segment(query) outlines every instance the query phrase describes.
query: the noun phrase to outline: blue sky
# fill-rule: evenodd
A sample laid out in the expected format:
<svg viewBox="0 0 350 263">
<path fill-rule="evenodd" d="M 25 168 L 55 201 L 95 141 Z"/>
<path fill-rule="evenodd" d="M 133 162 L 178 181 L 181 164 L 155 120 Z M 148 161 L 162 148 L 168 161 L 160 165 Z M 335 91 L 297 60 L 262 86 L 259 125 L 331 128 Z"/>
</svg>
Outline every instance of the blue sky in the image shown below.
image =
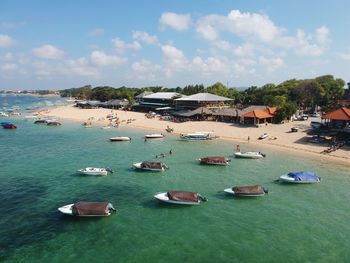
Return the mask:
<svg viewBox="0 0 350 263">
<path fill-rule="evenodd" d="M 197 84 L 211 85 L 219 81 L 231 87 L 248 87 L 254 85 L 260 86 L 269 83 L 277 84 L 285 80 L 295 78 L 299 79 L 312 78 L 326 74 L 331 74 L 346 81 L 350 81 L 350 35 L 348 29 L 350 25 L 350 1 L 345 0 L 301 1 L 273 1 L 261 0 L 257 1 L 241 0 L 164 0 L 94 1 L 78 0 L 72 1 L 0 0 L 0 89 L 61 89 L 81 86 L 89 84 L 94 86 L 107 85 L 116 87 L 125 86 L 131 87 L 162 86 L 171 88 Z"/>
</svg>

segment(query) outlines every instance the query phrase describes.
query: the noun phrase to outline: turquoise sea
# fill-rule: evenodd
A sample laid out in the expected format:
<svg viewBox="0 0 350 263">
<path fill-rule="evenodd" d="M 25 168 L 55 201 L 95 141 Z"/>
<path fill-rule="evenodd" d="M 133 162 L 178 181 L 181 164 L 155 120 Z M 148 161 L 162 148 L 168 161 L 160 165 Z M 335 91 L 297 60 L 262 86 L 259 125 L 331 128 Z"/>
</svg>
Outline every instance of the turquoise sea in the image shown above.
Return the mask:
<svg viewBox="0 0 350 263">
<path fill-rule="evenodd" d="M 258 149 L 246 144 L 240 147 L 245 150 L 259 150 L 267 154 L 267 158 L 260 160 L 232 159 L 230 167 L 203 166 L 198 164 L 197 158 L 210 155 L 232 156 L 235 144 L 221 140 L 206 142 L 180 142 L 177 136 L 168 135 L 164 139 L 144 142 L 143 135 L 152 131 L 120 129 L 83 128 L 80 124 L 66 121 L 59 127 L 36 125 L 22 116 L 6 118 L 0 120 L 13 120 L 18 127 L 15 131 L 0 129 L 0 158 L 1 162 L 0 177 L 0 262 L 217 262 L 350 262 L 350 220 L 350 175 L 348 167 L 327 163 L 320 163 L 308 157 L 289 154 L 270 149 Z M 62 215 L 56 210 L 60 206 L 79 201 L 109 201 L 118 209 L 117 213 L 105 218 L 74 218 Z M 197 191 L 208 198 L 208 202 L 188 207 L 164 205 L 153 199 L 154 193 L 169 190 L 180 190 Z M 322 178 L 321 183 L 312 185 L 284 185 L 273 182 L 282 174 L 294 170 L 309 170 L 317 172 Z M 237 185 L 247 185 L 260 184 L 269 189 L 269 194 L 263 197 L 250 199 L 234 198 L 224 193 L 223 189 Z M 171 148 L 174 153 L 161 159 L 171 168 L 163 173 L 137 172 L 130 168 L 133 162 L 155 159 L 156 154 L 167 153 Z M 104 177 L 93 177 L 77 175 L 75 170 L 87 166 L 103 167 L 110 166 L 116 172 Z M 112 143 L 107 139 L 119 135 L 132 136 L 132 142 Z"/>
</svg>

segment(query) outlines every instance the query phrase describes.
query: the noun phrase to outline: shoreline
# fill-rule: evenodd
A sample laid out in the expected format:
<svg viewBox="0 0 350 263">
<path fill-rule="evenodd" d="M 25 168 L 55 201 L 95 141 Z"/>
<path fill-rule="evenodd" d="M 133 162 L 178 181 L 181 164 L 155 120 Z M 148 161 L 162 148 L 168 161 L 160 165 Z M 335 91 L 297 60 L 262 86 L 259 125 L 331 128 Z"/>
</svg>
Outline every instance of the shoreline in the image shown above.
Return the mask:
<svg viewBox="0 0 350 263">
<path fill-rule="evenodd" d="M 316 159 L 322 161 L 350 165 L 349 145 L 332 153 L 324 154 L 320 153 L 329 147 L 328 145 L 308 143 L 305 139 L 306 132 L 310 127 L 310 121 L 298 121 L 281 124 L 270 124 L 259 127 L 242 126 L 237 124 L 211 121 L 193 121 L 178 123 L 168 121 L 160 120 L 156 118 L 149 119 L 145 117 L 145 113 L 118 110 L 104 109 L 80 109 L 68 104 L 67 106 L 50 107 L 47 112 L 42 112 L 40 116 L 62 119 L 83 123 L 90 118 L 93 126 L 106 126 L 109 122 L 105 117 L 112 112 L 117 115 L 120 120 L 119 128 L 127 128 L 157 131 L 165 134 L 167 125 L 175 130 L 172 134 L 178 135 L 182 133 L 187 133 L 199 131 L 213 131 L 220 139 L 237 143 L 242 143 L 244 146 L 251 145 L 258 147 L 267 147 L 271 149 L 277 149 L 283 152 L 292 151 L 296 154 L 301 154 L 304 156 L 311 156 Z M 268 133 L 270 138 L 278 138 L 274 140 L 267 138 L 263 140 L 256 139 L 264 132 Z M 291 127 L 300 127 L 298 132 L 290 132 Z M 248 143 L 248 135 L 250 139 Z"/>
</svg>

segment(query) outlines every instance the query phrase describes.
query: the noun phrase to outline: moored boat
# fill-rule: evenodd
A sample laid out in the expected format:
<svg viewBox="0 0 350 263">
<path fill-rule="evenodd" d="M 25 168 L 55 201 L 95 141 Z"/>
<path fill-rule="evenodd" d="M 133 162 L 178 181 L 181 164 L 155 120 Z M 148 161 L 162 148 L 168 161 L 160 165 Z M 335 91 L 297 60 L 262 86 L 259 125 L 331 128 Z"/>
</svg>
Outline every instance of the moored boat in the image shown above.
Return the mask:
<svg viewBox="0 0 350 263">
<path fill-rule="evenodd" d="M 58 208 L 59 211 L 64 214 L 73 216 L 88 217 L 100 217 L 107 216 L 111 215 L 111 213 L 116 211 L 116 210 L 111 203 L 107 202 L 79 202 L 77 203 L 69 204 Z"/>
<path fill-rule="evenodd" d="M 151 171 L 164 171 L 165 169 L 169 169 L 167 165 L 165 163 L 161 162 L 138 162 L 133 164 L 133 167 L 138 170 Z"/>
<path fill-rule="evenodd" d="M 199 205 L 201 201 L 208 201 L 208 199 L 204 197 L 199 193 L 197 192 L 177 191 L 170 191 L 166 192 L 158 193 L 154 196 L 157 200 L 167 203 L 185 205 Z"/>
<path fill-rule="evenodd" d="M 224 166 L 229 165 L 230 159 L 223 156 L 210 156 L 206 157 L 203 157 L 197 160 L 201 163 L 199 164 L 216 165 L 220 165 Z"/>
<path fill-rule="evenodd" d="M 78 169 L 78 171 L 80 174 L 89 175 L 99 175 L 104 176 L 108 174 L 109 173 L 113 173 L 113 171 L 109 168 L 101 168 L 89 167 L 85 167 L 87 168 Z"/>
<path fill-rule="evenodd" d="M 149 134 L 145 135 L 145 139 L 151 139 L 162 138 L 166 137 L 161 133 L 159 134 Z"/>
<path fill-rule="evenodd" d="M 47 126 L 61 126 L 62 124 L 60 122 L 54 121 L 48 121 L 47 124 Z"/>
<path fill-rule="evenodd" d="M 212 132 L 195 132 L 193 133 L 188 133 L 180 134 L 180 138 L 181 140 L 190 141 L 207 140 L 211 140 L 219 137 Z"/>
<path fill-rule="evenodd" d="M 0 125 L 5 129 L 15 129 L 18 127 L 10 121 L 4 121 L 6 122 L 1 122 Z"/>
<path fill-rule="evenodd" d="M 236 152 L 234 153 L 235 157 L 240 158 L 244 158 L 257 159 L 266 157 L 266 155 L 260 152 Z"/>
<path fill-rule="evenodd" d="M 300 184 L 317 183 L 321 181 L 321 179 L 316 173 L 308 171 L 298 171 L 296 172 L 290 172 L 287 174 L 281 175 L 279 179 L 281 182 L 292 183 Z"/>
<path fill-rule="evenodd" d="M 126 136 L 117 136 L 116 137 L 112 137 L 111 136 L 110 141 L 131 141 L 131 138 Z"/>
<path fill-rule="evenodd" d="M 253 197 L 262 196 L 269 192 L 268 191 L 268 190 L 263 187 L 259 185 L 256 185 L 252 186 L 235 186 L 231 188 L 224 189 L 225 192 L 229 194 L 231 194 L 238 197 Z"/>
</svg>

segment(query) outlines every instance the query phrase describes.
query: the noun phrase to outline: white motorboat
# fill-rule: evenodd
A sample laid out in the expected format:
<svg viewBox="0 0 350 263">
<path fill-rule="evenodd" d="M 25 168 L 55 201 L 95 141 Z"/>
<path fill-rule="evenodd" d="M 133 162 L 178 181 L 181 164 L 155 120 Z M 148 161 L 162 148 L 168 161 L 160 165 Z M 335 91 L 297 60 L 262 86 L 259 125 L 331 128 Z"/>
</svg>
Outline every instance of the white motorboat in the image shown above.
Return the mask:
<svg viewBox="0 0 350 263">
<path fill-rule="evenodd" d="M 269 135 L 267 133 L 263 133 L 262 135 L 257 138 L 260 140 L 267 138 Z"/>
<path fill-rule="evenodd" d="M 160 134 L 149 134 L 145 135 L 145 139 L 153 139 L 160 138 L 164 138 L 165 137 L 162 133 Z"/>
<path fill-rule="evenodd" d="M 218 138 L 218 136 L 214 136 L 216 135 L 212 132 L 196 132 L 192 133 L 188 133 L 180 134 L 180 138 L 181 140 L 190 141 L 207 140 L 211 140 L 217 138 Z"/>
<path fill-rule="evenodd" d="M 104 176 L 108 174 L 109 172 L 112 173 L 113 171 L 109 168 L 99 168 L 91 167 L 88 167 L 80 169 L 77 171 L 81 174 L 88 175 L 99 175 Z"/>
<path fill-rule="evenodd" d="M 244 158 L 257 159 L 266 157 L 266 155 L 260 152 L 236 152 L 234 153 L 235 157 L 242 158 Z"/>
<path fill-rule="evenodd" d="M 73 204 L 69 204 L 58 208 L 58 210 L 62 213 L 66 215 L 76 216 L 87 217 L 96 217 L 107 216 L 111 215 L 111 212 L 115 212 L 116 210 L 111 203 L 107 202 L 80 202 Z"/>
<path fill-rule="evenodd" d="M 158 200 L 163 202 L 172 204 L 189 205 L 199 205 L 201 201 L 209 201 L 204 197 L 199 194 L 200 193 L 194 192 L 174 191 L 169 191 L 167 192 L 157 193 L 154 197 Z"/>
<path fill-rule="evenodd" d="M 131 141 L 131 138 L 126 136 L 117 136 L 116 137 L 112 137 L 111 136 L 110 141 Z"/>
<path fill-rule="evenodd" d="M 300 171 L 296 172 L 290 172 L 287 174 L 281 175 L 279 179 L 282 182 L 300 184 L 320 183 L 321 179 L 317 174 L 313 172 L 303 171 Z"/>
<path fill-rule="evenodd" d="M 163 170 L 168 169 L 168 167 L 165 163 L 161 162 L 140 162 L 138 163 L 134 163 L 133 166 L 135 169 L 149 171 L 165 171 Z"/>
<path fill-rule="evenodd" d="M 237 186 L 230 188 L 224 189 L 224 192 L 231 194 L 238 197 L 256 197 L 266 195 L 264 194 L 268 193 L 268 190 L 261 186 L 257 185 L 253 186 Z"/>
<path fill-rule="evenodd" d="M 202 164 L 215 165 L 227 166 L 231 160 L 223 156 L 209 156 L 207 157 L 203 157 L 197 160 Z"/>
</svg>

